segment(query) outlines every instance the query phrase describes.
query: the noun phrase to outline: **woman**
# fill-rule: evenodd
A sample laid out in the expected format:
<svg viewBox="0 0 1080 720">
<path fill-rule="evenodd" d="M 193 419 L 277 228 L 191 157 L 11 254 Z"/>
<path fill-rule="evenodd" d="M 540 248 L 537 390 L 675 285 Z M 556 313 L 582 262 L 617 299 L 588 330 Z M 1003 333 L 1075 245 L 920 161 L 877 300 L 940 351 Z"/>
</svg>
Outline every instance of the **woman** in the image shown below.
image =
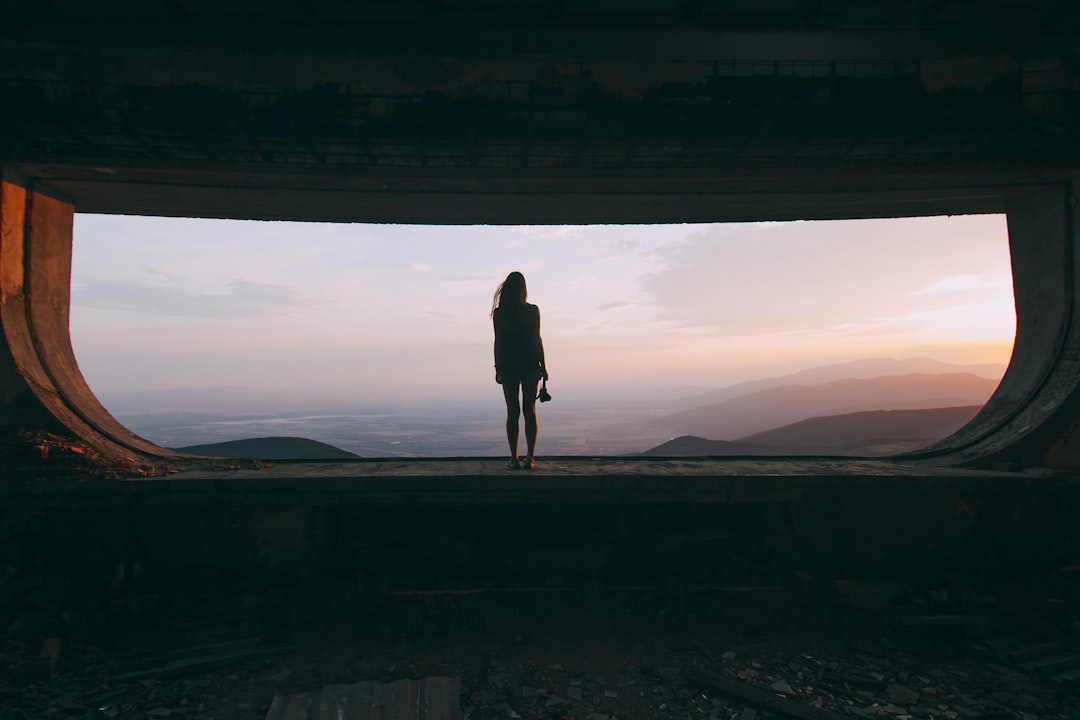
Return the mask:
<svg viewBox="0 0 1080 720">
<path fill-rule="evenodd" d="M 523 467 L 530 469 L 535 468 L 535 447 L 537 435 L 536 396 L 539 379 L 548 380 L 543 345 L 540 334 L 540 316 L 538 306 L 528 303 L 525 279 L 521 272 L 511 272 L 495 292 L 491 312 L 495 336 L 494 346 L 495 380 L 502 385 L 507 410 L 506 431 L 511 456 L 509 467 L 515 469 Z M 523 462 L 518 458 L 519 414 L 523 413 L 528 454 Z"/>
</svg>

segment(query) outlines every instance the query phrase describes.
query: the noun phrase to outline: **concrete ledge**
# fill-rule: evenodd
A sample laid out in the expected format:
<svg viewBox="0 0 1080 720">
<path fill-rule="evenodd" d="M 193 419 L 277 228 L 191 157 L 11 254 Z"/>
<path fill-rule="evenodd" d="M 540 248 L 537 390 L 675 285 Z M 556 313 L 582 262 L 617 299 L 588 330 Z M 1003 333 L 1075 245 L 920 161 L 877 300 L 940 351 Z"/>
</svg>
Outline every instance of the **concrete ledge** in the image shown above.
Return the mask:
<svg viewBox="0 0 1080 720">
<path fill-rule="evenodd" d="M 77 484 L 40 482 L 0 486 L 0 495 L 14 501 L 67 504 L 77 497 L 80 504 L 112 504 L 135 500 L 154 503 L 228 502 L 240 497 L 290 497 L 311 504 L 467 505 L 636 502 L 641 503 L 721 503 L 788 502 L 800 499 L 806 491 L 871 487 L 876 491 L 895 488 L 907 492 L 921 488 L 944 487 L 984 490 L 990 487 L 1080 486 L 1080 475 L 1055 473 L 1044 469 L 1022 472 L 996 471 L 936 466 L 931 464 L 839 458 L 605 458 L 557 457 L 543 459 L 535 470 L 510 470 L 501 458 L 376 459 L 339 462 L 279 461 L 272 463 L 248 460 L 196 461 L 193 467 L 162 477 L 96 481 Z"/>
<path fill-rule="evenodd" d="M 595 579 L 618 582 L 674 576 L 745 577 L 761 569 L 803 569 L 837 576 L 989 576 L 1006 569 L 1015 576 L 1046 571 L 1073 560 L 1080 547 L 1080 530 L 1071 510 L 1080 504 L 1080 476 L 981 471 L 876 461 L 835 460 L 546 458 L 542 469 L 532 472 L 506 470 L 494 459 L 381 460 L 346 463 L 280 463 L 260 469 L 195 468 L 161 479 L 55 486 L 33 481 L 0 491 L 0 564 L 37 567 L 42 573 L 109 575 L 117 565 L 137 563 L 149 577 L 184 582 L 216 577 L 280 583 L 321 576 L 352 577 L 390 585 L 503 582 L 577 583 Z"/>
</svg>

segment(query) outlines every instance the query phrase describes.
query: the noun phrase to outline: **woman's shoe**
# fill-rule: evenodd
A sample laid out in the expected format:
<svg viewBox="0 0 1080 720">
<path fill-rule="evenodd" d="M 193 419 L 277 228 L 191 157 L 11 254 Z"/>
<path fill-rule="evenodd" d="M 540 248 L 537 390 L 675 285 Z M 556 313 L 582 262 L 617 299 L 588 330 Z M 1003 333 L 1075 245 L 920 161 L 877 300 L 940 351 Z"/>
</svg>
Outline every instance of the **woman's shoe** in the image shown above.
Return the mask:
<svg viewBox="0 0 1080 720">
<path fill-rule="evenodd" d="M 523 468 L 522 467 L 521 461 L 517 458 L 511 458 L 507 465 L 507 469 L 511 469 L 515 470 Z"/>
<path fill-rule="evenodd" d="M 535 458 L 528 457 L 522 462 L 522 466 L 526 469 L 530 469 L 530 470 L 535 468 Z"/>
</svg>

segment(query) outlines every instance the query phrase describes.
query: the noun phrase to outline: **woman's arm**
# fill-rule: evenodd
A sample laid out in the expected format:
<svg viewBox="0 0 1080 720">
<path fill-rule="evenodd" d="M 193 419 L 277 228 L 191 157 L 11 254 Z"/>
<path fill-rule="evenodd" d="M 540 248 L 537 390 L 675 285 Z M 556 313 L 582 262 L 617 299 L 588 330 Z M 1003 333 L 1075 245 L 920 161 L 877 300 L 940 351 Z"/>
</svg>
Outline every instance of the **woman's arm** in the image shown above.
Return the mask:
<svg viewBox="0 0 1080 720">
<path fill-rule="evenodd" d="M 498 310 L 497 308 L 493 315 L 494 343 L 494 362 L 496 370 L 495 379 L 496 382 L 501 384 L 501 378 L 498 371 L 500 355 L 499 330 L 499 325 L 497 316 Z"/>
<path fill-rule="evenodd" d="M 538 306 L 536 309 L 536 323 L 537 339 L 538 359 L 542 372 L 542 376 L 545 380 L 549 379 L 548 373 L 546 367 L 545 353 L 542 338 L 540 331 L 540 314 Z"/>
</svg>

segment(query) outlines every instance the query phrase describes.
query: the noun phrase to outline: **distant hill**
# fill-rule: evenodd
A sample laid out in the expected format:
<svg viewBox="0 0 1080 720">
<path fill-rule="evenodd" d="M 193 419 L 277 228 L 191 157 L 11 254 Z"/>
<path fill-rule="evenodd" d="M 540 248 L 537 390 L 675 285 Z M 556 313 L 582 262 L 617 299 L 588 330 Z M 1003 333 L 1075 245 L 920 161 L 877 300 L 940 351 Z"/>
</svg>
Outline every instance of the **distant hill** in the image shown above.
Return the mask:
<svg viewBox="0 0 1080 720">
<path fill-rule="evenodd" d="M 308 459 L 357 459 L 359 456 L 328 444 L 300 437 L 263 437 L 175 448 L 177 451 L 200 456 L 234 458 L 253 458 L 263 460 Z"/>
<path fill-rule="evenodd" d="M 686 434 L 725 440 L 733 440 L 814 417 L 873 410 L 923 409 L 983 405 L 997 387 L 999 380 L 984 378 L 968 373 L 931 374 L 916 373 L 904 375 L 857 379 L 844 379 L 817 385 L 788 385 L 754 392 L 724 401 L 671 414 L 658 419 L 657 424 Z"/>
<path fill-rule="evenodd" d="M 879 456 L 911 451 L 924 447 L 957 431 L 977 414 L 981 406 L 971 406 L 907 410 L 866 411 L 830 416 L 809 418 L 786 426 L 758 433 L 733 441 L 711 440 L 694 436 L 681 436 L 640 453 L 647 456 L 710 456 L 755 455 L 769 456 L 834 454 Z"/>
<path fill-rule="evenodd" d="M 684 397 L 677 401 L 675 407 L 686 409 L 705 406 L 768 389 L 793 385 L 817 385 L 839 380 L 862 379 L 913 374 L 948 374 L 965 373 L 999 381 L 1005 372 L 1006 366 L 1002 364 L 983 364 L 959 365 L 928 358 L 868 358 L 858 360 L 815 367 L 787 375 L 772 377 L 739 383 L 703 393 Z"/>
<path fill-rule="evenodd" d="M 689 435 L 675 438 L 641 453 L 644 456 L 659 456 L 680 457 L 695 456 L 780 455 L 803 454 L 805 451 L 791 450 L 760 444 L 713 440 Z"/>
<path fill-rule="evenodd" d="M 946 437 L 960 429 L 977 414 L 981 405 L 909 410 L 888 410 L 866 411 L 806 419 L 786 426 L 754 434 L 740 439 L 736 442 L 812 450 L 865 449 L 871 446 L 904 444 L 906 449 L 916 449 Z"/>
</svg>

